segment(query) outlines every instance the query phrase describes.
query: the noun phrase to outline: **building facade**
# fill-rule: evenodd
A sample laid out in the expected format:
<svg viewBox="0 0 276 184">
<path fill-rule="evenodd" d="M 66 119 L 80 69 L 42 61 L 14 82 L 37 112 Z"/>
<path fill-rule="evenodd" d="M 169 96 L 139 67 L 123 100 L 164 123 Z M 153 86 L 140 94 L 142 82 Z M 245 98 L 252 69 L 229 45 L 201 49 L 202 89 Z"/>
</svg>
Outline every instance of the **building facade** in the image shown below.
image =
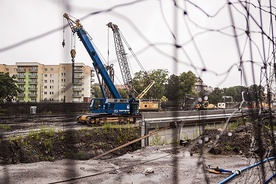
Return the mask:
<svg viewBox="0 0 276 184">
<path fill-rule="evenodd" d="M 82 63 L 74 63 L 74 69 L 71 63 L 61 63 L 58 65 L 46 65 L 36 62 L 16 62 L 16 65 L 10 65 L 0 64 L 0 72 L 9 73 L 10 76 L 15 75 L 17 78 L 17 84 L 20 89 L 22 89 L 23 93 L 19 94 L 16 101 L 23 102 L 42 102 L 46 101 L 65 102 L 89 102 L 93 94 L 92 86 L 94 81 L 94 76 L 95 76 L 93 68 Z"/>
</svg>

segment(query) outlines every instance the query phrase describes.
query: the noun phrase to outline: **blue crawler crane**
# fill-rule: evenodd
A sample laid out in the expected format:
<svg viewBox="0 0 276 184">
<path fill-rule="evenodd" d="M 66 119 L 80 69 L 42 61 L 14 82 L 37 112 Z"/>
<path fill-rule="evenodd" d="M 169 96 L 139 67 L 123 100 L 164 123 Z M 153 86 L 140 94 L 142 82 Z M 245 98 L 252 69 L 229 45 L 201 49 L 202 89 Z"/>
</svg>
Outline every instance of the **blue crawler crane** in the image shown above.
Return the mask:
<svg viewBox="0 0 276 184">
<path fill-rule="evenodd" d="M 78 122 L 87 122 L 91 123 L 91 121 L 97 121 L 97 119 L 102 119 L 109 116 L 118 117 L 124 115 L 139 115 L 138 108 L 138 102 L 133 98 L 126 99 L 122 99 L 122 98 L 115 86 L 107 71 L 90 40 L 90 38 L 87 33 L 78 19 L 72 20 L 69 15 L 66 13 L 62 16 L 67 20 L 72 32 L 77 34 L 80 40 L 83 44 L 91 58 L 93 62 L 92 62 L 99 80 L 100 76 L 107 87 L 113 98 L 112 99 L 108 99 L 102 85 L 100 85 L 103 98 L 95 98 L 91 100 L 91 112 L 96 114 L 90 115 L 84 115 L 78 117 Z"/>
</svg>

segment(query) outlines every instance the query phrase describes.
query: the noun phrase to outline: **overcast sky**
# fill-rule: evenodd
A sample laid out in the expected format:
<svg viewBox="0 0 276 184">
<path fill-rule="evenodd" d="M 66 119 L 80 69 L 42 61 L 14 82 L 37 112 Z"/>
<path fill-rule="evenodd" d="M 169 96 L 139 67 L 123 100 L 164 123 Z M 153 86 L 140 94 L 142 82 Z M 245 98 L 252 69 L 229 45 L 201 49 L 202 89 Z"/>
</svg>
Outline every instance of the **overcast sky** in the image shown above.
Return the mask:
<svg viewBox="0 0 276 184">
<path fill-rule="evenodd" d="M 271 9 L 273 14 L 272 21 L 270 15 L 269 0 L 261 0 L 262 14 L 260 15 L 258 0 L 251 0 L 248 4 L 243 4 L 233 1 L 231 6 L 224 0 L 205 0 L 177 1 L 178 7 L 174 6 L 173 1 L 165 0 L 142 0 L 138 1 L 122 0 L 107 0 L 103 1 L 95 0 L 69 0 L 65 1 L 57 0 L 2 0 L 0 8 L 1 23 L 0 62 L 4 64 L 12 65 L 19 61 L 33 61 L 46 64 L 71 63 L 69 52 L 72 45 L 71 40 L 71 31 L 66 28 L 64 37 L 62 27 L 64 23 L 63 14 L 66 12 L 76 18 L 80 19 L 85 29 L 93 39 L 93 42 L 106 62 L 114 64 L 117 84 L 122 84 L 121 75 L 116 58 L 112 32 L 106 25 L 109 21 L 118 25 L 120 30 L 146 71 L 157 69 L 167 69 L 170 74 L 179 74 L 190 70 L 203 79 L 206 84 L 215 87 L 225 87 L 243 85 L 260 84 L 265 85 L 265 79 L 260 73 L 264 60 L 268 64 L 274 63 L 272 55 L 273 47 L 271 39 L 275 33 L 275 11 L 276 2 L 272 0 L 273 5 Z M 82 62 L 92 67 L 92 61 L 80 41 L 76 38 L 76 62 Z M 133 73 L 142 70 L 125 47 L 129 57 L 130 67 Z M 249 10 L 249 27 L 251 31 L 248 37 L 245 33 L 247 28 L 245 7 Z M 67 47 L 62 47 L 63 36 Z M 174 46 L 176 42 L 180 46 L 177 50 Z M 268 78 L 271 73 L 267 69 Z M 241 66 L 240 59 L 244 62 Z M 240 66 L 242 70 L 238 70 Z M 274 27 L 271 26 L 271 21 Z"/>
</svg>

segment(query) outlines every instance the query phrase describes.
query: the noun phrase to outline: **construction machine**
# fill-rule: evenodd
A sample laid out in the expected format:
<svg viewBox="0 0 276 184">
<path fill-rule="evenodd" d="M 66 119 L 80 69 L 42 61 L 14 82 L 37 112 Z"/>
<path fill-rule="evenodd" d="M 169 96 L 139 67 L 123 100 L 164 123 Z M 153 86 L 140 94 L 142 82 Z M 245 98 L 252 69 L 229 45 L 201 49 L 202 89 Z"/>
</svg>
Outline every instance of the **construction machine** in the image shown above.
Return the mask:
<svg viewBox="0 0 276 184">
<path fill-rule="evenodd" d="M 143 98 L 144 96 L 150 89 L 155 83 L 155 81 L 152 81 L 139 95 L 138 94 L 136 98 L 139 102 L 139 111 L 157 111 L 161 109 L 161 103 L 159 99 L 145 99 Z"/>
<path fill-rule="evenodd" d="M 112 29 L 113 33 L 115 48 L 116 53 L 122 76 L 124 83 L 124 84 L 127 88 L 129 95 L 139 101 L 139 105 L 138 107 L 139 111 L 157 111 L 161 109 L 161 105 L 160 100 L 156 99 L 143 99 L 144 95 L 148 92 L 155 82 L 153 80 L 136 98 L 135 95 L 135 91 L 133 86 L 132 79 L 128 63 L 127 56 L 126 52 L 125 51 L 122 39 L 123 38 L 125 43 L 128 47 L 131 52 L 132 52 L 133 56 L 137 59 L 137 58 L 130 47 L 126 40 L 123 36 L 119 29 L 119 27 L 111 22 L 110 21 L 107 25 L 107 26 Z"/>
<path fill-rule="evenodd" d="M 99 80 L 103 80 L 113 98 L 111 99 L 107 99 L 105 91 L 103 85 L 100 85 L 101 90 L 103 98 L 95 98 L 91 100 L 90 106 L 92 114 L 78 116 L 77 121 L 81 123 L 94 123 L 98 121 L 105 121 L 109 118 L 114 119 L 118 119 L 124 117 L 129 118 L 127 117 L 139 115 L 138 108 L 138 104 L 137 100 L 133 98 L 123 99 L 116 88 L 106 69 L 92 43 L 90 39 L 91 38 L 85 30 L 79 19 L 73 20 L 66 12 L 63 16 L 68 22 L 68 24 L 74 34 L 76 33 L 82 43 L 87 51 L 92 60 L 92 63 L 95 69 L 97 76 Z"/>
<path fill-rule="evenodd" d="M 208 96 L 204 96 L 203 100 L 200 96 L 198 99 L 198 103 L 196 104 L 195 108 L 199 110 L 210 110 L 217 109 L 217 106 L 213 104 L 211 104 L 208 100 Z"/>
</svg>

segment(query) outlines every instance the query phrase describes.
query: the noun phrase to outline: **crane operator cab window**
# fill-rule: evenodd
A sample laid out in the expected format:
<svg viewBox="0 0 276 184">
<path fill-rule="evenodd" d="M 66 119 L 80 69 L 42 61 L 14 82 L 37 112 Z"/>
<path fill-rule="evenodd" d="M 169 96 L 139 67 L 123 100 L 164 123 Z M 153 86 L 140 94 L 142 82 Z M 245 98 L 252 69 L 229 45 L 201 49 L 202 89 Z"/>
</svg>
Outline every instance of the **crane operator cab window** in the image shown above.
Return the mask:
<svg viewBox="0 0 276 184">
<path fill-rule="evenodd" d="M 91 105 L 92 109 L 95 109 L 96 110 L 101 108 L 101 100 L 99 99 L 94 99 L 93 101 L 92 99 Z"/>
</svg>

